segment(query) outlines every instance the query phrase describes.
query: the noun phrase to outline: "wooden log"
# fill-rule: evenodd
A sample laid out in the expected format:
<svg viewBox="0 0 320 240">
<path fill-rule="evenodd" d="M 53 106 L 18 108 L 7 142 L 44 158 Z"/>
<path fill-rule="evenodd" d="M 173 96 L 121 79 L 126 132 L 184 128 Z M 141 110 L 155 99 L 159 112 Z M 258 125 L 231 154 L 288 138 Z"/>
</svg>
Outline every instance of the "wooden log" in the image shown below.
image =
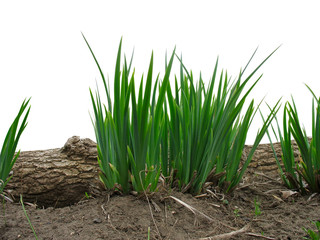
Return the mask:
<svg viewBox="0 0 320 240">
<path fill-rule="evenodd" d="M 96 143 L 89 139 L 81 139 L 77 135 L 68 139 L 65 145 L 61 148 L 37 151 L 26 151 L 21 153 L 13 168 L 13 177 L 7 185 L 5 190 L 11 194 L 18 201 L 21 193 L 25 201 L 31 202 L 44 207 L 52 206 L 59 207 L 67 206 L 77 202 L 85 197 L 85 193 L 96 195 L 100 195 L 105 188 L 98 177 L 99 167 L 97 161 L 97 154 Z M 256 172 L 261 172 L 273 177 L 279 177 L 278 170 L 270 144 L 261 144 L 256 150 L 251 162 L 246 173 L 249 177 Z M 281 158 L 281 147 L 279 142 L 273 145 L 279 158 Z M 243 153 L 243 159 L 248 154 L 252 146 L 245 146 Z M 295 156 L 297 158 L 299 154 L 298 148 L 293 141 Z"/>
<path fill-rule="evenodd" d="M 99 167 L 97 161 L 97 154 L 96 143 L 89 139 L 81 139 L 77 135 L 68 139 L 65 145 L 61 148 L 37 151 L 29 151 L 21 152 L 13 168 L 13 177 L 5 188 L 15 199 L 19 199 L 21 193 L 25 201 L 35 203 L 39 206 L 49 207 L 50 206 L 61 207 L 73 204 L 85 197 L 85 191 L 89 194 L 101 192 L 101 183 L 98 177 Z"/>
</svg>

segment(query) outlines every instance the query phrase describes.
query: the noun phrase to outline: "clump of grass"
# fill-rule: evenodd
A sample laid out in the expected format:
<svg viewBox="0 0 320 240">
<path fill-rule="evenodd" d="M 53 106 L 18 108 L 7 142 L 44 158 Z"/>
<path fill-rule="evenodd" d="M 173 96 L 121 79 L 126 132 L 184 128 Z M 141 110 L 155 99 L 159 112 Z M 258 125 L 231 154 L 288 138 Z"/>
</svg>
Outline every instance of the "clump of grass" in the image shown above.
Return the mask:
<svg viewBox="0 0 320 240">
<path fill-rule="evenodd" d="M 158 86 L 158 76 L 151 95 L 152 86 L 153 64 L 153 54 L 152 54 L 149 66 L 145 88 L 143 93 L 143 78 L 140 83 L 138 101 L 136 101 L 134 78 L 133 76 L 131 77 L 132 85 L 131 97 L 132 101 L 132 124 L 130 130 L 130 146 L 128 147 L 129 159 L 131 164 L 132 180 L 135 189 L 140 192 L 144 189 L 149 188 L 150 191 L 154 191 L 157 186 L 161 168 L 160 167 L 161 158 L 160 151 L 160 143 L 162 135 L 165 134 L 164 123 L 165 116 L 163 112 L 163 105 L 167 88 L 169 84 L 169 77 L 174 56 L 174 52 L 173 52 L 163 80 Z M 159 93 L 156 98 L 157 89 L 159 86 Z M 141 180 L 138 185 L 138 180 Z"/>
<path fill-rule="evenodd" d="M 0 195 L 2 195 L 4 189 L 7 184 L 12 177 L 12 176 L 9 177 L 12 168 L 18 157 L 19 157 L 20 151 L 16 153 L 15 152 L 21 135 L 27 125 L 27 119 L 30 111 L 30 107 L 27 109 L 30 99 L 24 100 L 16 117 L 10 127 L 5 138 L 1 151 L 0 156 Z M 19 122 L 22 117 L 26 109 L 26 113 L 19 128 Z"/>
<path fill-rule="evenodd" d="M 300 123 L 297 110 L 294 100 L 292 96 L 292 103 L 287 102 L 284 108 L 283 119 L 283 132 L 281 132 L 277 118 L 276 120 L 278 135 L 273 127 L 272 127 L 274 135 L 275 135 L 278 142 L 280 140 L 282 152 L 281 160 L 284 166 L 282 167 L 273 146 L 269 132 L 268 134 L 269 138 L 279 170 L 281 178 L 287 187 L 291 189 L 297 190 L 304 194 L 311 192 L 320 192 L 320 115 L 320 98 L 317 98 L 312 90 L 307 86 L 314 98 L 312 102 L 312 138 L 310 144 L 305 130 Z M 295 161 L 292 143 L 292 137 L 296 142 L 300 151 L 299 161 Z M 316 100 L 316 106 L 314 103 Z"/>
<path fill-rule="evenodd" d="M 129 191 L 129 168 L 127 148 L 129 144 L 130 135 L 129 124 L 129 99 L 131 88 L 128 83 L 130 68 L 125 66 L 123 70 L 122 79 L 120 69 L 121 53 L 121 42 L 120 42 L 115 70 L 114 85 L 114 105 L 112 106 L 109 90 L 106 80 L 98 62 L 89 44 L 84 36 L 83 36 L 99 69 L 104 85 L 108 101 L 107 107 L 101 103 L 99 91 L 97 90 L 95 99 L 90 88 L 91 98 L 94 110 L 94 118 L 92 121 L 95 131 L 97 143 L 98 157 L 98 162 L 101 170 L 100 177 L 107 189 L 121 188 L 122 191 L 126 193 Z"/>
<path fill-rule="evenodd" d="M 5 205 L 5 200 L 13 201 L 4 194 L 4 189 L 7 184 L 13 175 L 9 176 L 13 166 L 19 156 L 20 152 L 15 153 L 20 137 L 22 133 L 27 125 L 27 118 L 29 114 L 30 106 L 28 109 L 19 128 L 19 123 L 22 116 L 28 106 L 30 99 L 24 100 L 16 117 L 10 127 L 5 138 L 0 154 L 0 195 L 2 198 L 2 206 L 3 208 L 4 222 L 6 226 Z"/>
<path fill-rule="evenodd" d="M 255 109 L 253 99 L 245 110 L 244 106 L 249 94 L 261 78 L 261 75 L 253 83 L 248 84 L 252 77 L 271 56 L 273 51 L 248 77 L 244 78 L 245 71 L 256 51 L 252 56 L 247 65 L 240 73 L 236 80 L 232 82 L 226 72 L 222 71 L 218 77 L 218 59 L 216 62 L 212 78 L 207 89 L 201 77 L 196 85 L 192 72 L 188 72 L 181 59 L 177 57 L 180 63 L 180 81 L 175 77 L 175 87 L 174 92 L 169 80 L 175 52 L 173 51 L 168 64 L 166 59 L 164 79 L 160 80 L 158 75 L 153 86 L 153 53 L 151 57 L 145 84 L 142 76 L 137 95 L 135 88 L 135 73 L 130 73 L 132 57 L 129 66 L 125 58 L 120 72 L 122 40 L 119 45 L 114 78 L 114 98 L 112 103 L 110 90 L 99 64 L 87 40 L 84 38 L 99 70 L 103 81 L 107 98 L 107 105 L 102 104 L 98 89 L 95 95 L 90 91 L 94 114 L 93 122 L 98 146 L 98 162 L 101 170 L 100 178 L 108 189 L 119 189 L 126 193 L 132 188 L 140 193 L 145 189 L 151 191 L 156 191 L 160 174 L 169 179 L 169 183 L 176 183 L 182 191 L 188 191 L 196 194 L 200 192 L 204 183 L 208 181 L 212 181 L 221 186 L 226 192 L 230 192 L 237 186 L 250 162 L 254 152 L 279 108 L 279 100 L 270 113 L 257 135 L 253 147 L 241 166 L 240 162 L 249 127 L 261 103 Z M 214 87 L 218 83 L 217 91 L 214 95 Z M 245 112 L 244 117 L 240 112 Z M 243 90 L 248 87 L 247 91 Z"/>
<path fill-rule="evenodd" d="M 136 96 L 135 85 L 135 77 L 134 72 L 130 75 L 132 57 L 129 67 L 125 58 L 122 70 L 120 72 L 121 56 L 121 49 L 122 41 L 120 41 L 117 58 L 114 81 L 114 99 L 112 108 L 111 94 L 103 73 L 95 56 L 87 40 L 84 38 L 99 69 L 104 84 L 108 102 L 107 107 L 101 103 L 99 91 L 97 89 L 95 99 L 90 89 L 91 98 L 94 110 L 94 119 L 92 119 L 96 134 L 98 153 L 98 160 L 101 171 L 100 178 L 108 189 L 118 188 L 126 194 L 130 189 L 129 183 L 131 183 L 135 191 L 142 192 L 144 188 L 153 191 L 156 189 L 160 173 L 160 142 L 162 134 L 164 130 L 163 124 L 165 115 L 163 113 L 163 104 L 167 87 L 169 83 L 169 77 L 174 56 L 173 52 L 163 80 L 159 84 L 159 75 L 152 90 L 153 70 L 153 55 L 152 53 L 146 80 L 146 85 L 143 84 L 143 76 L 141 79 L 138 96 Z M 132 111 L 129 110 L 130 97 L 131 101 Z"/>
<path fill-rule="evenodd" d="M 248 108 L 244 110 L 244 104 L 247 100 L 249 94 L 261 78 L 261 76 L 250 85 L 248 87 L 249 81 L 258 70 L 271 56 L 277 50 L 275 50 L 247 77 L 243 80 L 245 71 L 256 52 L 256 50 L 252 56 L 244 69 L 239 75 L 235 81 L 231 82 L 227 72 L 222 71 L 218 77 L 218 61 L 217 59 L 211 80 L 207 90 L 200 74 L 199 80 L 197 85 L 194 84 L 194 78 L 192 72 L 189 73 L 180 58 L 180 87 L 176 77 L 174 97 L 170 84 L 168 87 L 168 99 L 170 114 L 170 118 L 167 124 L 169 135 L 169 142 L 163 146 L 169 146 L 169 160 L 162 163 L 172 163 L 168 168 L 165 164 L 163 167 L 165 175 L 168 169 L 172 169 L 176 172 L 176 176 L 180 188 L 184 191 L 188 190 L 193 193 L 199 193 L 202 187 L 205 182 L 216 182 L 227 192 L 232 191 L 237 186 L 250 162 L 254 152 L 279 108 L 279 100 L 271 111 L 266 121 L 258 132 L 252 148 L 241 167 L 240 164 L 242 153 L 249 128 L 257 110 L 255 109 L 253 100 L 251 100 Z M 214 86 L 218 84 L 216 94 L 214 94 Z M 246 112 L 244 116 L 240 115 L 242 111 Z M 244 92 L 246 86 L 250 89 Z"/>
</svg>

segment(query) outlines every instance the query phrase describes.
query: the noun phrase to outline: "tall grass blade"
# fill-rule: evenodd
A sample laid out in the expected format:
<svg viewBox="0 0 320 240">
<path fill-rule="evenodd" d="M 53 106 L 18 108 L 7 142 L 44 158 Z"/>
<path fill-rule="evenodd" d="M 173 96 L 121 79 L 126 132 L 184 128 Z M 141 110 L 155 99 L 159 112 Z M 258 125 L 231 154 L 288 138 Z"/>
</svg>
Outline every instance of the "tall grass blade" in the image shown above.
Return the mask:
<svg viewBox="0 0 320 240">
<path fill-rule="evenodd" d="M 3 143 L 0 155 L 0 194 L 2 193 L 5 187 L 11 178 L 9 175 L 12 168 L 18 157 L 21 151 L 15 152 L 19 141 L 22 134 L 27 125 L 27 120 L 30 110 L 30 106 L 28 107 L 30 99 L 24 100 L 17 115 L 14 120 L 9 129 Z M 23 118 L 19 127 L 19 123 L 22 117 Z M 24 118 L 23 115 L 25 111 Z"/>
<path fill-rule="evenodd" d="M 280 139 L 283 154 L 282 155 L 282 161 L 284 165 L 284 173 L 280 171 L 282 179 L 289 188 L 296 189 L 302 193 L 315 192 L 320 192 L 320 141 L 320 136 L 319 132 L 320 128 L 320 102 L 310 87 L 306 85 L 312 94 L 314 98 L 312 102 L 312 138 L 310 144 L 305 130 L 301 125 L 294 99 L 292 98 L 292 103 L 287 102 L 284 109 L 283 126 L 283 136 L 278 125 L 278 132 Z M 293 150 L 291 140 L 291 134 L 296 142 L 300 151 L 299 161 L 294 160 Z M 277 160 L 278 167 L 281 167 L 274 150 L 274 154 Z M 316 100 L 317 105 L 314 104 L 314 100 Z M 269 137 L 271 142 L 270 135 Z"/>
<path fill-rule="evenodd" d="M 38 240 L 38 238 L 34 228 L 29 218 L 25 208 L 24 205 L 22 196 L 20 193 L 20 202 L 22 206 L 23 210 L 28 222 L 31 229 L 32 229 L 35 239 Z"/>
<path fill-rule="evenodd" d="M 129 69 L 127 68 L 126 59 L 122 74 L 120 70 L 122 38 L 120 41 L 117 56 L 114 79 L 114 105 L 112 110 L 112 103 L 110 97 L 110 91 L 106 83 L 104 75 L 96 58 L 86 38 L 83 36 L 98 68 L 104 84 L 108 102 L 108 109 L 102 104 L 98 88 L 95 99 L 90 88 L 91 99 L 94 111 L 94 119 L 92 119 L 95 131 L 97 141 L 98 161 L 101 171 L 100 178 L 108 189 L 113 189 L 118 183 L 121 187 L 121 190 L 126 193 L 129 191 L 129 168 L 127 148 L 129 144 L 129 98 L 131 89 L 129 81 Z"/>
</svg>

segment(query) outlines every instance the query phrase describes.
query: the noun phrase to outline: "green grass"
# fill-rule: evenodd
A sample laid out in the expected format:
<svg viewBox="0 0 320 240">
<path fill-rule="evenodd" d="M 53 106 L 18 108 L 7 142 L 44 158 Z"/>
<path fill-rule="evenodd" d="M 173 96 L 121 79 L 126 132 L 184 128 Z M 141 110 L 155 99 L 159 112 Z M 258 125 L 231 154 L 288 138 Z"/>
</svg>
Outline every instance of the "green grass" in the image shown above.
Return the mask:
<svg viewBox="0 0 320 240">
<path fill-rule="evenodd" d="M 260 205 L 261 203 L 257 201 L 256 197 L 254 200 L 254 208 L 255 208 L 254 212 L 256 217 L 260 216 L 261 214 L 261 210 Z"/>
<path fill-rule="evenodd" d="M 212 77 L 208 87 L 206 89 L 200 73 L 198 84 L 195 86 L 192 72 L 188 73 L 180 58 L 180 86 L 175 78 L 175 96 L 173 96 L 173 92 L 169 84 L 167 96 L 170 112 L 170 116 L 167 124 L 169 135 L 169 145 L 167 142 L 164 146 L 169 146 L 169 159 L 167 162 L 172 166 L 163 166 L 164 174 L 168 173 L 167 169 L 172 169 L 177 172 L 175 176 L 180 187 L 184 192 L 188 190 L 193 193 L 199 193 L 204 183 L 208 181 L 216 182 L 227 192 L 233 191 L 240 181 L 244 173 L 250 162 L 254 152 L 261 140 L 279 107 L 279 100 L 271 111 L 267 119 L 257 134 L 253 147 L 245 160 L 244 164 L 241 167 L 240 162 L 248 131 L 252 121 L 256 113 L 253 100 L 250 101 L 249 107 L 245 109 L 244 105 L 249 94 L 261 78 L 261 75 L 253 83 L 249 84 L 249 82 L 255 73 L 274 52 L 273 52 L 246 78 L 243 77 L 246 69 L 250 62 L 256 52 L 252 56 L 244 70 L 240 72 L 239 76 L 232 83 L 226 71 L 222 71 L 218 76 L 218 59 L 216 62 Z M 215 93 L 214 90 L 214 85 L 218 85 Z M 244 92 L 244 87 L 248 87 L 248 91 Z M 240 113 L 245 112 L 244 116 Z"/>
<path fill-rule="evenodd" d="M 297 109 L 293 97 L 292 98 L 292 103 L 288 102 L 285 104 L 283 116 L 283 130 L 281 131 L 278 120 L 276 118 L 277 131 L 272 127 L 273 132 L 278 142 L 280 140 L 282 152 L 281 160 L 283 164 L 282 168 L 280 161 L 274 149 L 269 132 L 268 134 L 269 138 L 279 170 L 282 179 L 286 186 L 291 189 L 297 190 L 304 194 L 311 192 L 320 192 L 320 115 L 320 99 L 316 97 L 313 91 L 307 86 L 314 98 L 312 102 L 312 139 L 310 144 L 305 130 L 302 126 L 300 122 Z M 296 142 L 299 149 L 299 161 L 295 161 L 292 143 L 292 137 Z"/>
<path fill-rule="evenodd" d="M 114 77 L 114 98 L 111 102 L 111 92 L 100 66 L 87 40 L 84 38 L 99 70 L 105 89 L 107 103 L 103 105 L 98 88 L 95 94 L 90 91 L 94 114 L 92 118 L 98 146 L 98 162 L 101 170 L 100 177 L 107 189 L 119 189 L 127 194 L 132 189 L 139 192 L 145 190 L 156 191 L 160 174 L 164 176 L 172 186 L 178 186 L 183 192 L 188 191 L 195 194 L 200 192 L 204 183 L 208 181 L 213 181 L 227 192 L 234 190 L 241 180 L 244 173 L 250 162 L 254 152 L 279 108 L 279 101 L 271 110 L 266 120 L 257 134 L 253 147 L 244 162 L 241 164 L 241 157 L 249 128 L 261 102 L 255 108 L 253 99 L 249 101 L 248 96 L 261 78 L 252 79 L 255 74 L 277 49 L 268 56 L 245 78 L 246 69 L 256 52 L 252 56 L 244 69 L 240 71 L 239 75 L 233 82 L 225 70 L 218 74 L 218 59 L 216 62 L 212 77 L 207 88 L 204 83 L 201 73 L 196 83 L 192 72 L 187 70 L 181 58 L 176 55 L 174 50 L 168 63 L 166 58 L 165 73 L 162 80 L 158 74 L 154 81 L 153 66 L 153 52 L 151 56 L 146 81 L 142 75 L 139 85 L 139 91 L 135 89 L 135 72 L 130 73 L 132 58 L 128 66 L 126 58 L 121 69 L 121 53 L 122 39 L 119 45 Z M 180 77 L 175 76 L 174 90 L 170 83 L 170 75 L 175 55 L 180 64 Z M 248 100 L 248 107 L 244 107 Z"/>
<path fill-rule="evenodd" d="M 304 237 L 303 239 L 318 240 L 320 239 L 320 223 L 319 221 L 313 222 L 312 220 L 312 224 L 314 224 L 317 229 L 317 232 L 312 231 L 314 230 L 303 228 L 303 229 L 308 235 L 308 237 Z"/>
<path fill-rule="evenodd" d="M 105 185 L 107 189 L 112 189 L 117 188 L 126 193 L 131 189 L 129 183 L 133 185 L 133 189 L 140 192 L 147 188 L 153 191 L 156 189 L 160 172 L 160 143 L 162 134 L 164 129 L 163 126 L 164 121 L 163 106 L 171 68 L 174 56 L 173 51 L 167 70 L 161 83 L 158 82 L 158 76 L 155 84 L 152 90 L 153 68 L 153 53 L 150 62 L 145 87 L 143 83 L 143 76 L 141 80 L 138 94 L 136 97 L 135 84 L 135 78 L 134 71 L 130 76 L 131 61 L 129 66 L 124 58 L 124 65 L 121 73 L 120 69 L 122 40 L 120 41 L 117 58 L 114 82 L 114 95 L 113 108 L 110 98 L 110 91 L 100 67 L 90 46 L 86 40 L 86 42 L 98 67 L 105 87 L 105 91 L 108 99 L 108 108 L 101 103 L 100 94 L 98 89 L 94 98 L 92 91 L 90 90 L 91 97 L 94 110 L 94 119 L 92 119 L 96 135 L 98 150 L 98 160 L 101 171 L 100 178 Z M 130 97 L 132 110 L 129 111 Z"/>
<path fill-rule="evenodd" d="M 0 156 L 0 194 L 2 194 L 5 187 L 9 181 L 13 177 L 11 176 L 9 177 L 12 168 L 18 157 L 21 151 L 15 152 L 20 138 L 22 133 L 27 125 L 27 120 L 30 110 L 28 106 L 30 99 L 24 100 L 16 117 L 10 127 L 5 138 L 1 151 Z M 22 123 L 19 126 L 20 119 L 23 117 Z M 22 116 L 26 110 L 24 117 Z"/>
<path fill-rule="evenodd" d="M 38 240 L 38 238 L 34 228 L 29 218 L 25 208 L 24 206 L 23 199 L 22 195 L 20 193 L 20 202 L 24 213 L 26 217 L 30 227 L 33 232 L 35 239 Z"/>
<path fill-rule="evenodd" d="M 104 85 L 108 101 L 107 106 L 103 105 L 100 98 L 99 90 L 96 91 L 95 98 L 90 88 L 90 92 L 92 103 L 94 110 L 94 120 L 92 117 L 92 122 L 94 126 L 96 136 L 98 153 L 98 162 L 101 170 L 100 175 L 101 180 L 108 189 L 120 188 L 123 192 L 127 193 L 129 190 L 129 168 L 127 147 L 129 144 L 130 137 L 129 120 L 129 100 L 131 88 L 131 83 L 129 87 L 129 77 L 130 67 L 124 66 L 122 77 L 120 72 L 121 50 L 121 42 L 120 42 L 115 70 L 114 85 L 114 105 L 112 106 L 109 89 L 106 80 L 97 60 L 87 40 L 84 38 L 99 69 Z"/>
</svg>

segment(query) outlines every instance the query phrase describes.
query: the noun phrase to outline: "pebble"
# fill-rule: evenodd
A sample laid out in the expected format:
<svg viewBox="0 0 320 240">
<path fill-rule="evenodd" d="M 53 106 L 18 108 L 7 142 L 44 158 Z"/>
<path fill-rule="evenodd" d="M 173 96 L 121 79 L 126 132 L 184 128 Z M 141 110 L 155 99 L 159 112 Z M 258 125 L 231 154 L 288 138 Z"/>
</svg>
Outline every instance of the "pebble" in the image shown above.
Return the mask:
<svg viewBox="0 0 320 240">
<path fill-rule="evenodd" d="M 98 218 L 95 218 L 93 221 L 93 223 L 97 224 L 102 222 L 102 220 Z"/>
</svg>

